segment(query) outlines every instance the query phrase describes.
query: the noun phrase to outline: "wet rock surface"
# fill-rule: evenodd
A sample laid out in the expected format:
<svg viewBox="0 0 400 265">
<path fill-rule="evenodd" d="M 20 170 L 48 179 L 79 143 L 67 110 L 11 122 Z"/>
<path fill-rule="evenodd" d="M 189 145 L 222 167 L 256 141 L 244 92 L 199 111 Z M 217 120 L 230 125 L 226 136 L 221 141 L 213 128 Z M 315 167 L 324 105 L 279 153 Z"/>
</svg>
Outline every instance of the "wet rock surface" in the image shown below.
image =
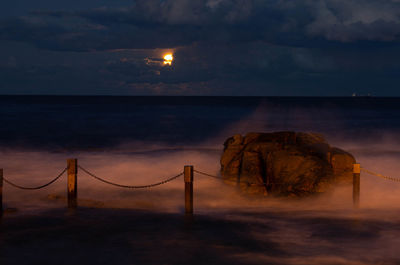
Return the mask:
<svg viewBox="0 0 400 265">
<path fill-rule="evenodd" d="M 335 147 L 330 146 L 321 134 L 298 132 L 276 132 L 272 133 L 249 133 L 245 136 L 237 134 L 227 139 L 224 144 L 225 148 L 221 160 L 221 174 L 226 183 L 234 185 L 239 185 L 241 190 L 250 194 L 256 194 L 280 196 L 290 196 L 301 197 L 326 192 L 336 185 L 352 183 L 352 169 L 355 159 L 350 153 Z"/>
</svg>

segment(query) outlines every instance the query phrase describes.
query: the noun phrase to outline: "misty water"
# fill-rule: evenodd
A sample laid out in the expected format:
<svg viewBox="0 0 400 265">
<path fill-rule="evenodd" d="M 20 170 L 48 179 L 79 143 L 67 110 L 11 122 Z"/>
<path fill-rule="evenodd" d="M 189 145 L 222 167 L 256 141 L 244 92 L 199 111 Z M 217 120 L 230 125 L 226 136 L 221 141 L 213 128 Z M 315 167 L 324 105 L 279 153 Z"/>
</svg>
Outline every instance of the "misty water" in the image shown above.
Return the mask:
<svg viewBox="0 0 400 265">
<path fill-rule="evenodd" d="M 400 182 L 394 182 L 363 173 L 361 177 L 361 208 L 354 211 L 352 203 L 352 187 L 339 187 L 333 192 L 322 197 L 299 200 L 283 198 L 249 198 L 238 193 L 235 188 L 212 178 L 195 174 L 194 187 L 195 218 L 189 222 L 183 218 L 183 178 L 152 189 L 134 190 L 117 188 L 97 181 L 83 172 L 78 170 L 78 194 L 80 207 L 74 214 L 66 210 L 66 176 L 50 186 L 38 191 L 21 191 L 4 183 L 3 204 L 7 210 L 1 224 L 0 251 L 0 264 L 65 264 L 73 262 L 83 264 L 347 264 L 400 264 Z M 1 96 L 0 101 L 0 165 L 4 170 L 4 176 L 16 183 L 31 186 L 41 185 L 58 175 L 66 167 L 66 158 L 77 158 L 80 165 L 97 175 L 117 183 L 129 185 L 143 185 L 159 181 L 182 172 L 184 165 L 193 165 L 196 169 L 215 175 L 219 174 L 219 161 L 225 139 L 237 133 L 285 131 L 301 131 L 322 133 L 330 144 L 350 152 L 363 167 L 387 176 L 399 177 L 400 141 L 397 136 L 400 129 L 400 98 L 260 98 L 232 97 L 27 97 Z"/>
</svg>

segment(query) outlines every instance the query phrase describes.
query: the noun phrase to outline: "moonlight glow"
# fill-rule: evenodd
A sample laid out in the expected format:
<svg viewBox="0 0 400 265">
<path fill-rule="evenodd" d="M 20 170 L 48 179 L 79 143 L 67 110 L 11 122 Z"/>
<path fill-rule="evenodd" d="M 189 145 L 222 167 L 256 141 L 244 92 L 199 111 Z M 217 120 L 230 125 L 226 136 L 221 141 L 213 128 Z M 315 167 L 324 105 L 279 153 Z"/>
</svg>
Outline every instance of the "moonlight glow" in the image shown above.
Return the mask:
<svg viewBox="0 0 400 265">
<path fill-rule="evenodd" d="M 173 60 L 173 55 L 171 54 L 166 54 L 164 57 L 164 64 L 171 65 Z"/>
</svg>

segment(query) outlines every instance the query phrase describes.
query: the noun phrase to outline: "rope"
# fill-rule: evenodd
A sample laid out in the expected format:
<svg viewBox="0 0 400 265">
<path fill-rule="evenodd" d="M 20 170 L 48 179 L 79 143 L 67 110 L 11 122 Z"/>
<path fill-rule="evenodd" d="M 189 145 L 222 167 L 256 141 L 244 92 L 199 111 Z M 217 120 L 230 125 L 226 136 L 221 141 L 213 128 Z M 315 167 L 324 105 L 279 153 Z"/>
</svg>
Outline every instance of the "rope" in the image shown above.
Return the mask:
<svg viewBox="0 0 400 265">
<path fill-rule="evenodd" d="M 130 185 L 123 185 L 111 182 L 102 178 L 101 178 L 90 172 L 84 168 L 78 165 L 79 168 L 87 174 L 92 177 L 104 183 L 118 187 L 125 188 L 133 189 L 150 188 L 164 184 L 176 179 L 184 174 L 183 172 L 177 175 L 162 181 L 152 184 L 136 186 Z"/>
<path fill-rule="evenodd" d="M 67 168 L 65 168 L 58 176 L 49 182 L 43 185 L 36 187 L 26 187 L 18 185 L 10 181 L 3 177 L 4 182 L 5 182 L 14 187 L 17 188 L 25 190 L 37 190 L 41 189 L 50 185 L 56 181 L 66 172 Z"/>
<path fill-rule="evenodd" d="M 361 170 L 369 174 L 374 175 L 378 177 L 382 177 L 381 178 L 396 182 L 400 182 L 400 178 L 394 178 L 385 176 L 378 173 L 373 172 L 363 168 L 361 168 Z"/>
</svg>

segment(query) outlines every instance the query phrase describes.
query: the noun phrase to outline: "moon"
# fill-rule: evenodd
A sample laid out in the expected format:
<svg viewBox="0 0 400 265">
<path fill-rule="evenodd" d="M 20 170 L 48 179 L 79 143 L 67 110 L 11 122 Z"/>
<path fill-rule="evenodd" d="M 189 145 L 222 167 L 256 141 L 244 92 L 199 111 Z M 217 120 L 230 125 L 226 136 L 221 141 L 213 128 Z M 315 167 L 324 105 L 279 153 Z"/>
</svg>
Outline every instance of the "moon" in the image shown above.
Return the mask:
<svg viewBox="0 0 400 265">
<path fill-rule="evenodd" d="M 165 54 L 163 58 L 164 58 L 164 64 L 167 65 L 171 65 L 173 60 L 173 56 L 170 52 L 169 54 Z"/>
</svg>

